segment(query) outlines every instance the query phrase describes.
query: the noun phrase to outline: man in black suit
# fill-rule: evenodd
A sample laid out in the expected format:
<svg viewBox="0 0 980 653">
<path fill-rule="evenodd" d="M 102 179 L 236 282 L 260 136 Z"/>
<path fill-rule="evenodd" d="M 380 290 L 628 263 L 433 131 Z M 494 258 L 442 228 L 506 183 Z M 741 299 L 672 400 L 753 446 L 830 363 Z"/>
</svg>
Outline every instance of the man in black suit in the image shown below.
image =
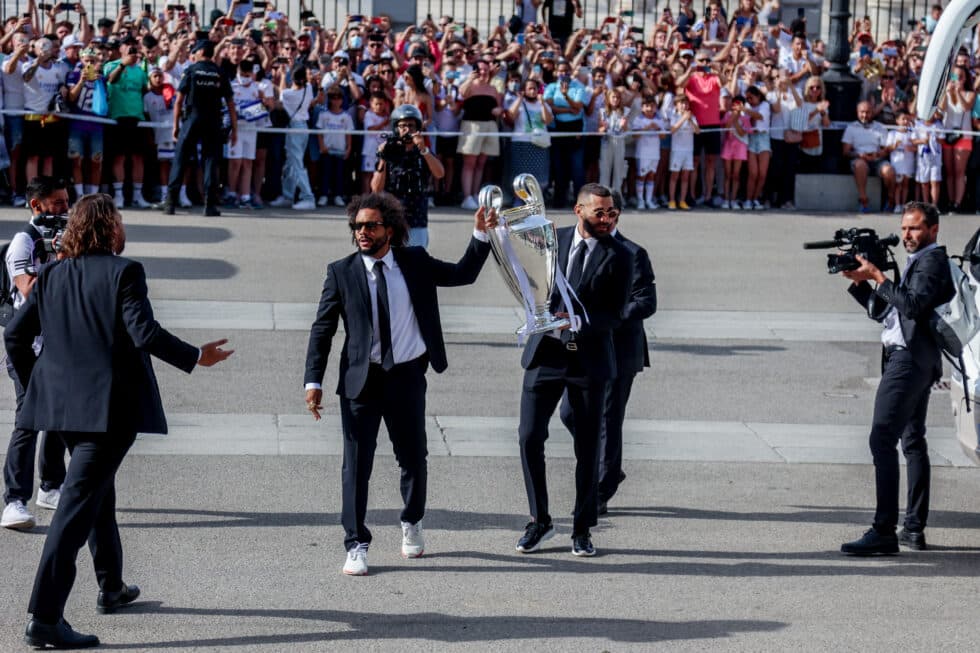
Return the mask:
<svg viewBox="0 0 980 653">
<path fill-rule="evenodd" d="M 572 554 L 579 556 L 596 555 L 589 529 L 597 523 L 598 444 L 607 385 L 618 374 L 612 332 L 619 326 L 630 291 L 632 256 L 629 250 L 611 235 L 618 214 L 610 190 L 598 184 L 585 184 L 579 192 L 575 208 L 577 225 L 558 229 L 559 266 L 580 301 L 583 323 L 580 331 L 563 330 L 559 333 L 536 334 L 529 339 L 522 356 L 522 365 L 525 369 L 520 410 L 519 440 L 524 477 L 532 521 L 528 523 L 515 549 L 524 553 L 535 551 L 555 533 L 549 511 L 544 452 L 549 422 L 563 394 L 567 392 L 576 460 L 576 497 L 573 515 Z M 552 310 L 558 310 L 557 292 L 552 301 Z"/>
<path fill-rule="evenodd" d="M 110 195 L 89 195 L 81 198 L 73 209 L 62 242 L 61 260 L 41 268 L 30 296 L 7 327 L 4 335 L 7 352 L 26 394 L 16 425 L 20 428 L 60 432 L 71 454 L 59 504 L 48 529 L 29 607 L 32 618 L 24 635 L 28 645 L 75 648 L 99 645 L 98 637 L 76 633 L 63 618 L 64 607 L 75 579 L 77 552 L 88 539 L 100 588 L 96 608 L 105 614 L 133 601 L 139 594 L 138 587 L 125 585 L 122 578 L 122 547 L 115 515 L 114 476 L 137 433 L 166 433 L 167 426 L 150 358 L 151 354 L 189 373 L 198 365 L 211 366 L 232 354 L 219 348 L 224 339 L 195 348 L 170 334 L 154 320 L 142 265 L 119 256 L 126 240 L 121 218 Z M 31 344 L 43 330 L 45 337 L 42 353 L 36 359 Z"/>
<path fill-rule="evenodd" d="M 622 315 L 622 322 L 613 332 L 617 374 L 607 387 L 599 445 L 598 515 L 607 514 L 607 505 L 626 476 L 622 469 L 622 433 L 626 408 L 635 376 L 650 364 L 648 344 L 642 321 L 656 313 L 657 303 L 655 277 L 649 255 L 644 248 L 624 236 L 618 229 L 618 213 L 613 221 L 612 236 L 625 246 L 633 256 L 633 265 L 630 295 Z M 574 432 L 571 407 L 566 394 L 561 404 L 560 417 L 570 432 Z M 614 193 L 615 211 L 621 211 L 620 194 Z"/>
<path fill-rule="evenodd" d="M 386 193 L 372 193 L 356 197 L 348 206 L 349 226 L 358 251 L 329 265 L 316 318 L 311 329 L 304 378 L 307 406 L 315 419 L 320 419 L 323 378 L 333 336 L 341 319 L 347 333 L 341 353 L 338 392 L 344 437 L 344 457 L 342 475 L 342 520 L 347 558 L 342 571 L 349 575 L 367 575 L 367 551 L 373 536 L 365 524 L 369 484 L 380 423 L 384 419 L 401 472 L 403 557 L 420 557 L 425 549 L 420 522 L 424 514 L 427 478 L 425 416 L 426 371 L 430 364 L 438 374 L 446 369 L 447 361 L 439 314 L 437 287 L 473 284 L 490 251 L 485 232 L 484 209 L 476 212 L 474 234 L 463 257 L 456 263 L 440 262 L 420 247 L 407 247 L 408 229 L 399 200 Z"/>
<path fill-rule="evenodd" d="M 854 555 L 898 554 L 900 544 L 919 550 L 927 548 L 924 534 L 929 508 L 930 468 L 925 424 L 931 385 L 942 376 L 941 352 L 928 325 L 935 308 L 949 301 L 955 294 L 945 248 L 936 245 L 939 227 L 939 212 L 934 205 L 911 201 L 905 207 L 901 225 L 902 241 L 910 257 L 899 284 L 892 283 L 875 265 L 860 257 L 861 267 L 842 274 L 854 282 L 848 290 L 883 326 L 882 340 L 883 348 L 882 377 L 877 390 L 869 442 L 875 468 L 876 492 L 876 511 L 872 527 L 859 539 L 842 545 L 841 552 Z M 899 466 L 897 448 L 899 441 L 906 459 L 908 480 L 907 504 L 903 531 L 896 537 L 895 532 L 899 516 Z M 868 281 L 876 281 L 877 287 L 873 289 Z"/>
</svg>

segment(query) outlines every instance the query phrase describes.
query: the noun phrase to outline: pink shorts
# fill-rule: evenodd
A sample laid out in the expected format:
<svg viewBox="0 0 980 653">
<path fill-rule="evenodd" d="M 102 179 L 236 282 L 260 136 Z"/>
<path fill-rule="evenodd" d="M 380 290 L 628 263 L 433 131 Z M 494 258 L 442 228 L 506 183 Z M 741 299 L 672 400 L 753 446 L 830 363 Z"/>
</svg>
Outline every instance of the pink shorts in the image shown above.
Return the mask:
<svg viewBox="0 0 980 653">
<path fill-rule="evenodd" d="M 736 138 L 729 136 L 725 140 L 721 153 L 722 160 L 730 160 L 747 161 L 748 148 L 747 143 L 743 142 Z"/>
<path fill-rule="evenodd" d="M 942 143 L 942 149 L 950 149 L 972 151 L 973 143 L 973 139 L 968 136 L 963 136 L 956 141 L 955 144 L 950 144 L 944 141 Z"/>
</svg>

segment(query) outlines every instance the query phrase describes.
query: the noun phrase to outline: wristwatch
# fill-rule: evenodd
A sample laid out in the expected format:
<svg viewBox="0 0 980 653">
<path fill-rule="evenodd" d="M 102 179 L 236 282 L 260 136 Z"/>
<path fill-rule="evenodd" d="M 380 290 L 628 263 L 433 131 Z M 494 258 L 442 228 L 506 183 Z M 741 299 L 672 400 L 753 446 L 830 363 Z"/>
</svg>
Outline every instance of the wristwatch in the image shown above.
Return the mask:
<svg viewBox="0 0 980 653">
<path fill-rule="evenodd" d="M 421 156 L 425 156 L 429 154 L 430 154 L 430 150 L 428 147 L 424 147 L 419 150 Z"/>
</svg>

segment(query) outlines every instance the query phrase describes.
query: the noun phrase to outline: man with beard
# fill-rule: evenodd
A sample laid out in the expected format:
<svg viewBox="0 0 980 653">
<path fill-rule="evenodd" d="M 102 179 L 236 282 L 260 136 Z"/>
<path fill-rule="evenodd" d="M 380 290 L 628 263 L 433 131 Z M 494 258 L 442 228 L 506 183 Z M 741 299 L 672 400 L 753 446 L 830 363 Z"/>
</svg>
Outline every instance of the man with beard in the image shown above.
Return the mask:
<svg viewBox="0 0 980 653">
<path fill-rule="evenodd" d="M 310 335 L 305 370 L 306 405 L 316 421 L 320 419 L 323 377 L 333 337 L 342 319 L 347 333 L 341 354 L 338 388 L 344 441 L 342 480 L 342 518 L 347 556 L 342 572 L 349 575 L 367 575 L 367 552 L 373 536 L 365 524 L 369 485 L 380 422 L 384 419 L 401 472 L 403 557 L 417 558 L 423 554 L 424 544 L 420 522 L 425 508 L 427 478 L 425 416 L 426 371 L 430 364 L 438 374 L 448 367 L 437 301 L 437 287 L 469 285 L 475 281 L 490 251 L 485 229 L 495 223 L 481 207 L 475 214 L 475 230 L 466 252 L 456 264 L 433 259 L 422 247 L 407 247 L 408 229 L 399 200 L 385 192 L 358 196 L 346 207 L 356 252 L 329 265 L 317 313 Z"/>
<path fill-rule="evenodd" d="M 945 248 L 936 244 L 939 227 L 939 212 L 934 205 L 918 202 L 905 204 L 901 225 L 902 240 L 909 257 L 899 284 L 893 283 L 873 264 L 859 256 L 860 268 L 841 273 L 853 282 L 848 291 L 882 326 L 882 376 L 876 394 L 869 444 L 875 468 L 876 509 L 872 527 L 859 539 L 841 545 L 842 553 L 854 555 L 897 554 L 900 544 L 918 550 L 927 548 L 924 533 L 929 510 L 930 465 L 925 427 L 931 385 L 942 376 L 942 356 L 929 324 L 936 307 L 949 301 L 955 293 Z M 907 466 L 907 502 L 903 531 L 896 537 L 895 532 L 899 516 L 899 466 L 897 446 L 900 441 Z"/>
<path fill-rule="evenodd" d="M 576 225 L 559 229 L 557 236 L 559 247 L 558 265 L 578 299 L 582 324 L 577 333 L 568 329 L 531 336 L 525 348 L 521 363 L 525 369 L 520 409 L 519 440 L 522 464 L 531 517 L 515 549 L 525 554 L 538 550 L 543 542 L 555 534 L 548 503 L 544 448 L 550 420 L 563 395 L 567 393 L 576 459 L 575 485 L 576 491 L 572 530 L 572 553 L 577 556 L 595 556 L 590 530 L 597 522 L 598 445 L 608 381 L 618 376 L 612 331 L 620 325 L 630 290 L 633 259 L 629 249 L 611 235 L 618 217 L 611 191 L 602 185 L 589 183 L 583 186 L 577 197 L 575 211 L 578 221 Z M 558 310 L 558 293 L 552 297 L 552 310 Z"/>
</svg>

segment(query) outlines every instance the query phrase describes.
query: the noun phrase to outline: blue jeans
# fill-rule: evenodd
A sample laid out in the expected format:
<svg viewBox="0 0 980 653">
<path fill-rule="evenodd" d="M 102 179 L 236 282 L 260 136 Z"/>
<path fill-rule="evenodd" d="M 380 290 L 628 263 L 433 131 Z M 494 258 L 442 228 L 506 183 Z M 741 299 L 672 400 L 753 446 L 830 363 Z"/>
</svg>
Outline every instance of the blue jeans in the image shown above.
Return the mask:
<svg viewBox="0 0 980 653">
<path fill-rule="evenodd" d="M 299 201 L 309 200 L 313 202 L 314 198 L 306 170 L 303 163 L 307 144 L 309 137 L 307 133 L 291 133 L 286 135 L 285 142 L 286 159 L 283 168 L 283 195 L 293 202 L 297 189 L 299 193 Z M 307 129 L 306 121 L 294 119 L 289 126 L 294 129 Z"/>
<path fill-rule="evenodd" d="M 411 227 L 409 230 L 409 239 L 408 246 L 419 246 L 427 249 L 429 242 L 428 227 Z"/>
</svg>

